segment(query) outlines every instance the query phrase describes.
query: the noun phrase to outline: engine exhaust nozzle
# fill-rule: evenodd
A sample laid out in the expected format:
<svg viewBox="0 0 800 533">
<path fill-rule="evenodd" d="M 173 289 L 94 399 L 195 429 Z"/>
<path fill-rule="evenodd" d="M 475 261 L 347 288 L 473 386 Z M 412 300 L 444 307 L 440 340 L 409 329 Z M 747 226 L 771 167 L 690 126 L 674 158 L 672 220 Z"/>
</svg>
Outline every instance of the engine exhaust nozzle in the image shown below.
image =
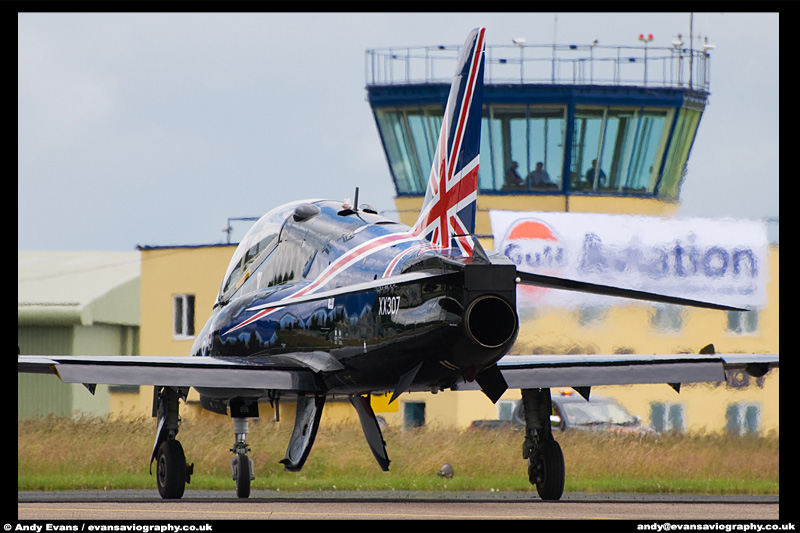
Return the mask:
<svg viewBox="0 0 800 533">
<path fill-rule="evenodd" d="M 517 327 L 517 319 L 516 310 L 505 300 L 495 295 L 485 295 L 477 298 L 468 305 L 464 315 L 464 323 L 466 331 L 471 340 L 485 348 L 498 348 L 513 338 Z"/>
</svg>

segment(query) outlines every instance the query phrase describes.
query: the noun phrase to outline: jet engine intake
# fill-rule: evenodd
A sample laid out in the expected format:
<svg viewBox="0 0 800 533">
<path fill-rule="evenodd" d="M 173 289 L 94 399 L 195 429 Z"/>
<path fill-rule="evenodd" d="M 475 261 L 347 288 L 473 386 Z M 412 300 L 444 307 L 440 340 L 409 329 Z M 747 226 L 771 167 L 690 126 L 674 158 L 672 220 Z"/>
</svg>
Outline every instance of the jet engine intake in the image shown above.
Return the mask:
<svg viewBox="0 0 800 533">
<path fill-rule="evenodd" d="M 491 349 L 500 347 L 513 338 L 516 332 L 517 324 L 517 315 L 513 307 L 504 299 L 494 295 L 483 295 L 472 301 L 467 307 L 464 317 L 464 325 L 469 338 L 480 346 Z"/>
</svg>

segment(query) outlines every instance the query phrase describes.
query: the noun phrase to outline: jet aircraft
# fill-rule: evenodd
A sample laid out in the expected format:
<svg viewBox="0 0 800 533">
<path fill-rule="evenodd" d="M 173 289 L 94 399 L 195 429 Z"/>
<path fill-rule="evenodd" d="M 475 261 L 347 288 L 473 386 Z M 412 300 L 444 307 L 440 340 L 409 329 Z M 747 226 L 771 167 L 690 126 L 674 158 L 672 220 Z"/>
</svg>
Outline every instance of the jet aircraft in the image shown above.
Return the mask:
<svg viewBox="0 0 800 533">
<path fill-rule="evenodd" d="M 550 429 L 550 387 L 572 386 L 587 398 L 592 385 L 660 383 L 673 384 L 725 380 L 725 369 L 741 369 L 758 376 L 779 364 L 777 354 L 715 354 L 711 345 L 696 355 L 624 355 L 508 356 L 519 329 L 516 301 L 516 286 L 523 284 L 723 310 L 735 309 L 727 306 L 517 271 L 504 255 L 485 251 L 474 237 L 484 61 L 484 28 L 473 29 L 461 50 L 446 107 L 423 207 L 413 228 L 385 218 L 368 205 L 311 199 L 280 206 L 265 214 L 248 231 L 232 256 L 211 314 L 187 356 L 18 356 L 18 372 L 53 373 L 65 382 L 86 384 L 91 392 L 96 384 L 154 385 L 153 412 L 158 427 L 149 465 L 155 461 L 158 492 L 166 499 L 180 498 L 193 472 L 178 440 L 180 402 L 194 386 L 205 409 L 233 417 L 235 437 L 232 466 L 237 496 L 248 498 L 254 470 L 247 438 L 249 418 L 258 416 L 258 400 L 294 399 L 298 407 L 293 431 L 282 463 L 289 472 L 302 469 L 314 442 L 327 396 L 347 394 L 358 415 L 369 447 L 382 470 L 388 470 L 390 461 L 370 400 L 370 393 L 391 392 L 393 402 L 403 392 L 480 389 L 495 403 L 508 387 L 521 388 L 525 422 L 523 458 L 528 460 L 528 477 L 544 500 L 558 500 L 563 493 L 565 474 L 563 454 Z"/>
</svg>

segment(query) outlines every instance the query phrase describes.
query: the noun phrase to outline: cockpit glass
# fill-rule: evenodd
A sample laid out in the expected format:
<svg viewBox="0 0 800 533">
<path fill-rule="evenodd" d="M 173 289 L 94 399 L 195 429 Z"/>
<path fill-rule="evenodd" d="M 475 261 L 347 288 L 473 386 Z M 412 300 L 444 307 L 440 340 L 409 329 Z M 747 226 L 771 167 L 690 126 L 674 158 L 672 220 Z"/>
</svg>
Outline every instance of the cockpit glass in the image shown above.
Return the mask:
<svg viewBox="0 0 800 533">
<path fill-rule="evenodd" d="M 240 286 L 248 278 L 255 263 L 259 262 L 277 243 L 281 229 L 285 221 L 299 204 L 309 202 L 306 200 L 282 205 L 272 210 L 263 216 L 248 230 L 235 251 L 228 266 L 218 297 L 218 301 Z"/>
</svg>

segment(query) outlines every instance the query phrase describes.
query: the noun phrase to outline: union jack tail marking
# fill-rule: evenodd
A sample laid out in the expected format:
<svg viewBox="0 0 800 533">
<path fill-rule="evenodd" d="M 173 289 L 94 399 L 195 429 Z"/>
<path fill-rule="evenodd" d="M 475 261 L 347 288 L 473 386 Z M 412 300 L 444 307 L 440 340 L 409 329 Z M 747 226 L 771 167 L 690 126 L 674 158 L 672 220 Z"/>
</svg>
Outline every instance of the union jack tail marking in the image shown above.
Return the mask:
<svg viewBox="0 0 800 533">
<path fill-rule="evenodd" d="M 478 178 L 484 63 L 484 38 L 485 28 L 476 28 L 469 35 L 461 50 L 455 75 L 451 86 L 424 201 L 419 217 L 412 230 L 413 234 L 427 238 L 436 250 L 457 249 L 462 255 L 471 256 L 473 248 L 472 234 L 474 233 Z"/>
</svg>

